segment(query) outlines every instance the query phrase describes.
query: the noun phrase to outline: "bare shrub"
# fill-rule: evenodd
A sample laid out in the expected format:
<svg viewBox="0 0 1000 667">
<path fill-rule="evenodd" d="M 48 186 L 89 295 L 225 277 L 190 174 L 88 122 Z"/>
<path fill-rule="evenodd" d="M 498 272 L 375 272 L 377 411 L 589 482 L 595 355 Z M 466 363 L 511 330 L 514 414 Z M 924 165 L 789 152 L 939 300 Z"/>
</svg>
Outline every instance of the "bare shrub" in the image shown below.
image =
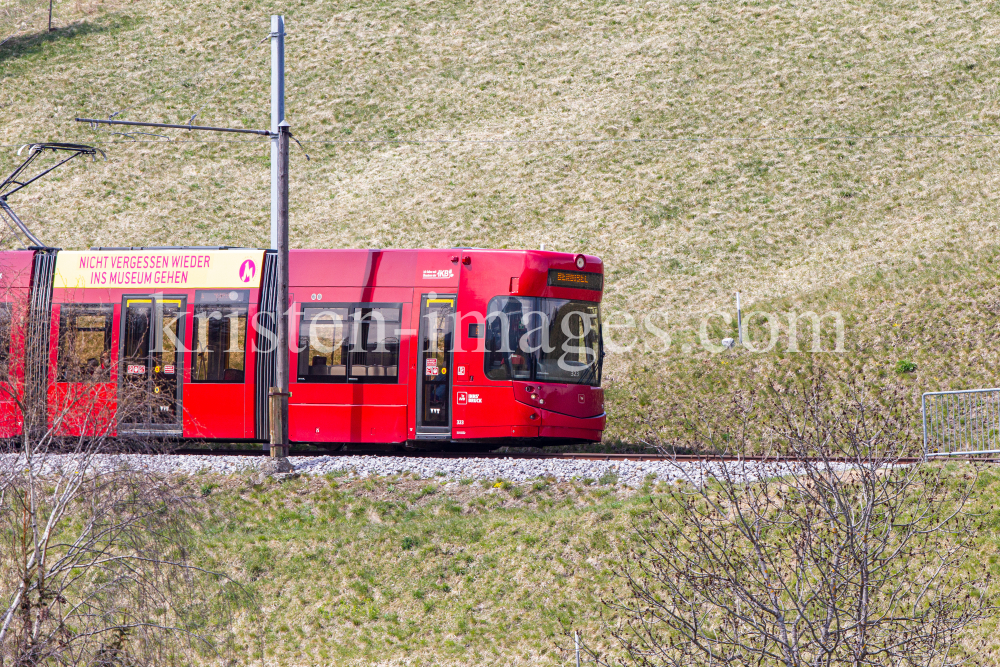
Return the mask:
<svg viewBox="0 0 1000 667">
<path fill-rule="evenodd" d="M 889 396 L 876 397 L 866 393 L 862 382 L 833 383 L 821 374 L 792 390 L 737 394 L 723 413 L 704 409 L 693 447 L 737 454 L 760 451 L 762 438 L 766 443 L 764 461 L 739 460 L 714 467 L 709 479 L 679 486 L 653 502 L 649 512 L 635 523 L 634 542 L 624 548 L 616 571 L 624 590 L 622 598 L 606 603 L 613 620 L 610 631 L 627 663 L 645 665 L 783 665 L 790 667 L 842 665 L 956 665 L 975 659 L 961 643 L 965 631 L 994 610 L 995 596 L 984 568 L 966 561 L 980 521 L 965 508 L 978 476 L 974 465 L 956 473 L 934 463 L 906 464 L 908 416 Z"/>
<path fill-rule="evenodd" d="M 156 452 L 166 445 L 135 428 L 131 434 L 121 433 L 120 425 L 142 422 L 158 398 L 141 387 L 117 387 L 101 364 L 80 372 L 89 374 L 77 384 L 57 385 L 44 366 L 32 369 L 32 359 L 48 358 L 46 341 L 31 335 L 27 310 L 12 299 L 9 348 L 23 347 L 24 355 L 12 354 L 0 387 L 0 427 L 19 431 L 0 455 L 0 665 L 155 665 L 230 662 L 230 626 L 235 611 L 248 602 L 244 589 L 221 574 L 201 567 L 197 539 L 200 511 L 169 478 L 142 470 L 124 452 Z M 42 391 L 31 384 L 41 377 Z"/>
</svg>

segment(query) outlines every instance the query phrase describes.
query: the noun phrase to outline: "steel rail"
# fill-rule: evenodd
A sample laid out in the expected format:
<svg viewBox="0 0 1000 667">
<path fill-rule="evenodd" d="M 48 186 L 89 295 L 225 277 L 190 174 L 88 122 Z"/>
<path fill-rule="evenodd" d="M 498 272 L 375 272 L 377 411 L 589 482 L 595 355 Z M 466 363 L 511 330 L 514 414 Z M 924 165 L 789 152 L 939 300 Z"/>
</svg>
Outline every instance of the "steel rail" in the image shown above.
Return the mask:
<svg viewBox="0 0 1000 667">
<path fill-rule="evenodd" d="M 337 451 L 315 450 L 293 451 L 288 456 L 316 457 L 325 456 L 337 457 L 364 456 L 418 458 L 455 458 L 565 460 L 610 461 L 752 461 L 782 463 L 826 460 L 832 463 L 856 463 L 855 459 L 781 456 L 741 456 L 718 454 L 651 454 L 551 452 L 527 453 L 523 452 L 439 451 L 406 451 L 396 452 L 381 450 Z M 181 448 L 168 453 L 181 455 L 236 456 L 268 456 L 269 452 L 261 450 Z M 901 464 L 918 463 L 922 457 L 904 457 L 895 460 Z"/>
</svg>

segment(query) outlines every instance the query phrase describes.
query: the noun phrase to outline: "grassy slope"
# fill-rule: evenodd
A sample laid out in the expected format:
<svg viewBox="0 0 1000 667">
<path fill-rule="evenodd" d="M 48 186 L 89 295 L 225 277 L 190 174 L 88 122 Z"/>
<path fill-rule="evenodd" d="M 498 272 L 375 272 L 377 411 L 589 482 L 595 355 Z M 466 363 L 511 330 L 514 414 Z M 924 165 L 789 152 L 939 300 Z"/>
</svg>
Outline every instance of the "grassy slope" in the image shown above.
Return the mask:
<svg viewBox="0 0 1000 667">
<path fill-rule="evenodd" d="M 601 600 L 616 600 L 625 590 L 609 572 L 619 547 L 627 543 L 629 522 L 640 515 L 650 496 L 599 485 L 560 484 L 484 489 L 478 484 L 442 488 L 432 482 L 404 480 L 340 483 L 328 478 L 252 487 L 245 479 L 194 476 L 187 482 L 194 492 L 222 482 L 207 498 L 216 519 L 206 522 L 208 548 L 218 566 L 242 579 L 260 597 L 261 613 L 257 619 L 245 614 L 236 629 L 239 652 L 259 654 L 262 640 L 269 665 L 570 665 L 566 632 L 579 631 L 588 644 L 604 652 L 614 649 L 602 635 Z M 991 512 L 966 567 L 1000 574 L 998 514 Z M 981 478 L 972 511 L 987 511 L 1000 492 L 1000 477 L 989 472 Z M 996 636 L 992 620 L 969 634 L 970 644 L 982 636 Z M 984 665 L 1000 653 L 1000 642 L 988 642 Z"/>
<path fill-rule="evenodd" d="M 206 524 L 209 549 L 217 566 L 245 581 L 259 596 L 263 617 L 245 616 L 237 629 L 237 643 L 245 654 L 260 653 L 255 635 L 263 631 L 268 664 L 292 665 L 341 664 L 376 665 L 507 665 L 566 664 L 566 630 L 576 629 L 599 647 L 599 596 L 612 594 L 608 568 L 612 545 L 643 500 L 607 486 L 537 483 L 533 486 L 484 489 L 479 483 L 446 487 L 427 480 L 398 479 L 339 484 L 333 478 L 254 486 L 242 479 L 195 476 L 188 482 L 193 491 L 211 490 L 208 502 L 216 518 Z"/>
<path fill-rule="evenodd" d="M 252 46 L 266 31 L 266 16 L 281 9 L 288 19 L 288 115 L 297 136 L 306 141 L 409 139 L 671 139 L 657 142 L 425 143 L 306 143 L 312 161 L 293 153 L 292 240 L 299 247 L 537 246 L 602 255 L 608 272 L 605 312 L 668 312 L 673 343 L 667 352 L 619 354 L 608 359 L 610 439 L 667 438 L 678 385 L 708 395 L 733 382 L 752 382 L 760 366 L 775 372 L 815 362 L 804 354 L 747 355 L 725 360 L 683 350 L 701 313 L 732 308 L 732 293 L 742 289 L 750 308 L 841 309 L 849 323 L 846 354 L 819 360 L 896 382 L 887 369 L 904 356 L 919 363 L 912 391 L 991 384 L 989 341 L 996 329 L 996 140 L 997 124 L 999 4 L 986 2 L 685 2 L 661 3 L 330 2 L 277 5 L 256 1 L 56 2 L 57 33 L 33 32 L 43 15 L 0 49 L 0 103 L 6 105 L 0 145 L 47 138 L 97 142 L 110 153 L 107 163 L 77 165 L 14 199 L 41 238 L 60 246 L 184 243 L 263 244 L 267 228 L 267 149 L 258 142 L 184 143 L 191 135 L 173 131 L 174 144 L 91 132 L 68 119 L 128 109 L 120 118 L 184 122 L 197 110 L 199 122 L 263 127 L 267 121 L 267 46 Z M 704 373 L 717 371 L 722 381 L 697 382 Z M 7 148 L 0 166 L 13 165 L 13 150 Z"/>
</svg>

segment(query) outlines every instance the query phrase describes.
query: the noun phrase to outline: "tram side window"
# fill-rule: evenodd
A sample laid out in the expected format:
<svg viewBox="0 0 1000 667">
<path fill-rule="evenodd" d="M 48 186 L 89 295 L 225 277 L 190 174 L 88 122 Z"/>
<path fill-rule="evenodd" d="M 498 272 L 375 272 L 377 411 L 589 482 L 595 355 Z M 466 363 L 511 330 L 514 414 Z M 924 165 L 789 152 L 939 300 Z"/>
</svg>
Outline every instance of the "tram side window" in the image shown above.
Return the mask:
<svg viewBox="0 0 1000 667">
<path fill-rule="evenodd" d="M 193 346 L 192 355 L 192 382 L 221 383 L 243 383 L 245 379 L 245 347 L 247 319 L 247 306 L 195 305 L 192 333 Z"/>
<path fill-rule="evenodd" d="M 113 313 L 113 306 L 98 304 L 74 304 L 60 307 L 59 332 L 58 377 L 60 382 L 94 382 L 110 380 L 111 353 L 111 337 Z"/>
<path fill-rule="evenodd" d="M 363 307 L 353 307 L 352 320 L 352 332 L 350 348 L 350 364 L 349 377 L 353 380 L 375 383 L 384 382 L 395 383 L 398 379 L 398 368 L 400 315 L 401 309 L 397 307 Z"/>
<path fill-rule="evenodd" d="M 300 324 L 297 378 L 299 382 L 346 382 L 348 354 L 348 307 L 305 307 L 303 311 Z"/>
<path fill-rule="evenodd" d="M 8 303 L 0 303 L 0 381 L 6 381 L 8 378 L 10 357 L 11 339 L 11 305 Z"/>
<path fill-rule="evenodd" d="M 394 383 L 398 381 L 399 334 L 401 310 L 400 305 L 351 304 L 336 306 L 311 306 L 303 308 L 299 331 L 297 381 L 321 383 Z"/>
<path fill-rule="evenodd" d="M 489 303 L 485 326 L 486 332 L 484 370 L 488 378 L 496 380 L 527 380 L 531 378 L 534 357 L 530 352 L 530 342 L 521 339 L 530 332 L 529 318 L 534 310 L 533 299 L 508 296 L 494 297 Z"/>
</svg>

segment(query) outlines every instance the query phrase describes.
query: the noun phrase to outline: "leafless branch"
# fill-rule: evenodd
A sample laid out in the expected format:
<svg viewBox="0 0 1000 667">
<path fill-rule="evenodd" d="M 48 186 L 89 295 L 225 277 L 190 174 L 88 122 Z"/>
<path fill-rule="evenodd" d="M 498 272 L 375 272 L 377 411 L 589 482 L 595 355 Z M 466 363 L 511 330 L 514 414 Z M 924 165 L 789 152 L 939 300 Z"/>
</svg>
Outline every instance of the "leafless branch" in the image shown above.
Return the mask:
<svg viewBox="0 0 1000 667">
<path fill-rule="evenodd" d="M 623 548 L 616 572 L 626 594 L 607 602 L 611 635 L 628 663 L 640 665 L 783 665 L 787 667 L 895 665 L 941 667 L 974 662 L 976 656 L 959 645 L 966 630 L 994 612 L 996 599 L 984 569 L 967 566 L 970 547 L 977 535 L 981 519 L 966 509 L 979 472 L 973 465 L 958 473 L 936 464 L 902 464 L 914 444 L 909 442 L 905 397 L 872 396 L 861 381 L 833 382 L 821 373 L 803 385 L 735 395 L 725 411 L 701 406 L 691 448 L 740 454 L 771 452 L 763 462 L 742 460 L 712 467 L 708 476 L 651 501 L 649 511 L 635 522 L 634 540 Z"/>
<path fill-rule="evenodd" d="M 21 430 L 14 449 L 0 454 L 0 665 L 120 665 L 189 664 L 198 656 L 224 657 L 231 617 L 249 595 L 237 583 L 195 560 L 198 511 L 169 479 L 123 466 L 109 467 L 107 455 L 119 451 L 158 451 L 162 446 L 157 440 L 120 433 L 116 425 L 129 422 L 157 398 L 125 386 L 107 397 L 108 373 L 75 364 L 101 381 L 76 383 L 74 391 L 58 390 L 50 376 L 40 402 L 29 393 L 24 364 L 15 360 L 5 365 L 0 383 L 0 402 L 14 411 Z M 5 336 L 24 345 L 24 358 L 38 352 L 27 334 L 27 308 L 19 306 L 13 296 Z M 52 343 L 61 353 L 74 347 L 58 339 Z M 72 336 L 74 331 L 61 329 L 60 336 Z"/>
</svg>

